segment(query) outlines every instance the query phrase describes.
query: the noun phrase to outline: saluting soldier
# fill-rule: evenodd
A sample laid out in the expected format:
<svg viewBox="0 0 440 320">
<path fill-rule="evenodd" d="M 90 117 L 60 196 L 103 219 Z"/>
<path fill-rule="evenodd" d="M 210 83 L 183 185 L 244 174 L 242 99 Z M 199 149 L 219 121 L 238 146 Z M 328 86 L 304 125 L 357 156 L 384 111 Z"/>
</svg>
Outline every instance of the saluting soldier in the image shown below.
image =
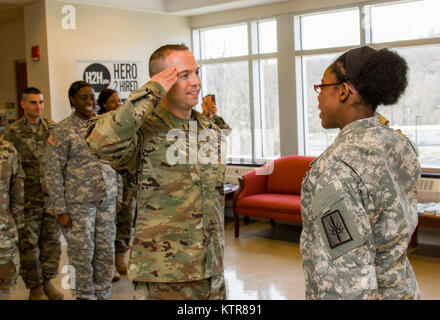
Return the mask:
<svg viewBox="0 0 440 320">
<path fill-rule="evenodd" d="M 198 102 L 200 87 L 199 67 L 191 53 L 185 45 L 166 45 L 156 50 L 149 59 L 149 71 L 151 80 L 140 89 L 132 93 L 120 109 L 104 114 L 90 125 L 87 140 L 90 147 L 105 162 L 110 164 L 117 170 L 127 172 L 137 184 L 137 200 L 138 210 L 129 265 L 128 277 L 133 281 L 135 289 L 135 299 L 224 299 L 226 295 L 223 270 L 224 230 L 224 203 L 223 186 L 225 165 L 222 161 L 220 129 L 200 113 L 192 109 Z M 207 163 L 192 159 L 194 150 L 184 153 L 183 161 L 174 161 L 174 150 L 188 150 L 188 137 L 194 129 L 197 134 L 206 129 L 212 130 L 212 141 L 219 140 L 218 150 L 211 149 L 218 157 L 219 161 Z M 201 148 L 201 141 L 196 138 L 196 147 Z"/>
<path fill-rule="evenodd" d="M 42 117 L 44 106 L 43 95 L 39 89 L 31 87 L 23 91 L 21 103 L 24 113 L 22 118 L 8 126 L 4 134 L 4 138 L 13 144 L 21 156 L 23 169 L 26 175 L 24 183 L 25 187 L 25 221 L 27 228 L 26 236 L 22 240 L 19 245 L 21 260 L 20 273 L 26 286 L 30 289 L 29 300 L 35 300 L 62 300 L 64 295 L 53 287 L 51 280 L 57 277 L 61 251 L 58 229 L 54 212 L 49 209 L 48 202 L 49 198 L 44 174 L 45 170 L 44 151 L 50 133 L 56 123 Z"/>
</svg>

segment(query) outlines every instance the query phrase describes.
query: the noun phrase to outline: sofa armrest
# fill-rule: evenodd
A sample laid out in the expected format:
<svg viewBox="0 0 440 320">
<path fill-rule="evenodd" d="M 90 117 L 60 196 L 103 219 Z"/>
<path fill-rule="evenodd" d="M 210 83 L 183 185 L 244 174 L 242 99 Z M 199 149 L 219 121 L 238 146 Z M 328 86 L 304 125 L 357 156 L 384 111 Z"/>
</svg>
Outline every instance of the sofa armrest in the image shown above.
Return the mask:
<svg viewBox="0 0 440 320">
<path fill-rule="evenodd" d="M 244 197 L 265 192 L 266 185 L 267 175 L 257 175 L 255 169 L 239 178 L 240 187 L 235 194 L 235 200 L 237 201 Z"/>
</svg>

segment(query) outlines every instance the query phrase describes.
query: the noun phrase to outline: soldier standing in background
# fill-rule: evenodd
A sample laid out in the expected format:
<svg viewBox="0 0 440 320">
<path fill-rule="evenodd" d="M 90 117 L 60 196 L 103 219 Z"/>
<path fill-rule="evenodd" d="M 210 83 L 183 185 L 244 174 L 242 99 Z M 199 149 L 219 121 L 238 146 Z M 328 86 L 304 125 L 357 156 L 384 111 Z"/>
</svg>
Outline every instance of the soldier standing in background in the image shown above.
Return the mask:
<svg viewBox="0 0 440 320">
<path fill-rule="evenodd" d="M 63 299 L 63 294 L 54 288 L 50 281 L 57 276 L 61 251 L 59 237 L 59 233 L 55 213 L 47 207 L 49 199 L 44 174 L 44 149 L 51 131 L 55 123 L 41 116 L 44 108 L 43 95 L 39 89 L 31 87 L 23 91 L 21 103 L 25 116 L 8 126 L 2 138 L 12 143 L 21 156 L 23 169 L 25 173 L 25 214 L 26 234 L 19 245 L 21 265 L 20 273 L 26 285 L 30 290 L 29 300 L 59 300 Z"/>
<path fill-rule="evenodd" d="M 217 115 L 217 108 L 215 99 L 215 95 L 211 94 L 210 94 L 203 97 L 202 102 L 203 115 L 212 121 L 221 129 L 228 130 L 226 134 L 229 134 L 231 130 L 231 127 L 227 124 L 223 118 Z"/>
<path fill-rule="evenodd" d="M 135 287 L 135 299 L 226 299 L 226 292 L 223 271 L 224 229 L 224 203 L 223 186 L 225 166 L 221 153 L 214 150 L 218 157 L 218 162 L 202 164 L 199 159 L 188 161 L 188 136 L 193 128 L 198 135 L 203 129 L 212 129 L 220 142 L 220 129 L 200 113 L 192 109 L 198 102 L 200 87 L 199 67 L 192 54 L 185 45 L 166 45 L 156 50 L 149 59 L 149 71 L 151 80 L 140 89 L 132 92 L 122 107 L 95 120 L 90 124 L 87 140 L 92 150 L 105 162 L 110 164 L 117 170 L 126 170 L 137 183 L 137 201 L 138 209 L 128 274 Z M 170 147 L 176 145 L 166 137 L 171 132 L 177 132 L 184 138 L 179 147 L 186 151 L 183 162 L 170 162 L 167 155 Z M 195 152 L 200 149 L 201 142 L 197 139 Z"/>
<path fill-rule="evenodd" d="M 136 188 L 129 183 L 129 179 L 125 176 L 118 174 L 118 197 L 116 213 L 115 263 L 116 270 L 114 274 L 113 281 L 121 279 L 119 273 L 126 276 L 128 268 L 126 256 L 129 251 L 129 247 L 136 210 L 136 202 L 135 198 Z M 98 114 L 103 114 L 118 109 L 122 104 L 117 91 L 110 89 L 106 89 L 99 93 L 98 101 L 99 109 Z"/>
<path fill-rule="evenodd" d="M 89 149 L 84 139 L 87 120 L 93 117 L 96 103 L 94 91 L 90 85 L 83 81 L 77 81 L 70 86 L 68 94 L 70 103 L 74 110 L 70 116 L 56 124 L 46 149 L 46 177 L 51 204 L 54 208 L 58 223 L 62 226 L 62 230 L 67 243 L 67 253 L 70 265 L 74 267 L 75 275 L 75 281 L 71 287 L 73 296 L 79 300 L 88 300 L 105 299 L 110 296 L 114 267 L 115 207 L 117 188 L 116 173 L 110 166 L 99 163 L 97 158 Z"/>
<path fill-rule="evenodd" d="M 22 170 L 18 153 L 12 144 L 0 139 L 0 300 L 9 300 L 13 295 L 19 271 L 19 261 L 17 249 L 17 245 L 19 240 L 25 232 L 24 215 L 24 173 Z"/>
</svg>

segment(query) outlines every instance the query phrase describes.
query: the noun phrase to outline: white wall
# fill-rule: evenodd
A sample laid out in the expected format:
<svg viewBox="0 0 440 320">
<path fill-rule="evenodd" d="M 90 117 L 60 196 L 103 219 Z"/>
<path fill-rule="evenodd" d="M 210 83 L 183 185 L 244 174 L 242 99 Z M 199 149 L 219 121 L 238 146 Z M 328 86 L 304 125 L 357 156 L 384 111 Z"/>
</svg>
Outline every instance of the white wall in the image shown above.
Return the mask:
<svg viewBox="0 0 440 320">
<path fill-rule="evenodd" d="M 45 14 L 46 10 L 44 1 L 39 1 L 24 7 L 24 19 L 26 58 L 27 70 L 28 86 L 36 87 L 43 93 L 45 105 L 45 108 L 43 112 L 43 117 L 51 119 L 51 101 L 50 90 L 49 67 L 49 55 L 47 43 L 46 21 Z M 31 52 L 31 47 L 38 44 L 40 48 L 40 61 L 32 61 Z"/>
<path fill-rule="evenodd" d="M 1 72 L 0 79 L 0 109 L 4 108 L 6 102 L 14 102 L 16 109 L 18 105 L 16 93 L 16 84 L 15 61 L 20 60 L 25 60 L 24 24 L 23 15 L 22 13 L 21 16 L 12 20 L 9 20 L 0 22 L 0 37 L 2 45 L 2 49 L 0 51 L 0 68 Z"/>
<path fill-rule="evenodd" d="M 148 59 L 152 52 L 160 46 L 169 43 L 184 43 L 189 46 L 191 45 L 191 33 L 188 18 L 176 16 L 133 11 L 84 5 L 74 5 L 76 13 L 76 30 L 63 30 L 61 23 L 63 16 L 61 10 L 67 3 L 51 0 L 46 2 L 47 31 L 48 39 L 51 99 L 52 105 L 52 120 L 59 121 L 69 115 L 71 111 L 67 96 L 68 89 L 71 83 L 78 80 L 76 61 L 83 60 L 135 60 L 144 62 L 145 80 L 148 81 L 147 70 Z"/>
</svg>

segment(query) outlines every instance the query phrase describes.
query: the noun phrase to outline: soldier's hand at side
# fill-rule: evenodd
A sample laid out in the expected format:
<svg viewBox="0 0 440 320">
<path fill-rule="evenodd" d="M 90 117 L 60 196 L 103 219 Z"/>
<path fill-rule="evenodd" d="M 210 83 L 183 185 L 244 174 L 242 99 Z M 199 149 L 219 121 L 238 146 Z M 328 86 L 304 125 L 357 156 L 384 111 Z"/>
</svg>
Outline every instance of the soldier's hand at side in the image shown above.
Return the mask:
<svg viewBox="0 0 440 320">
<path fill-rule="evenodd" d="M 69 213 L 64 213 L 57 216 L 57 223 L 63 227 L 70 227 L 72 226 L 72 222 Z"/>
<path fill-rule="evenodd" d="M 165 90 L 167 93 L 176 82 L 178 78 L 178 75 L 177 70 L 175 66 L 172 66 L 158 73 L 152 77 L 150 81 L 154 81 L 159 83 Z"/>
<path fill-rule="evenodd" d="M 117 214 L 121 211 L 122 207 L 122 203 L 118 201 L 116 201 L 116 214 Z"/>
</svg>

